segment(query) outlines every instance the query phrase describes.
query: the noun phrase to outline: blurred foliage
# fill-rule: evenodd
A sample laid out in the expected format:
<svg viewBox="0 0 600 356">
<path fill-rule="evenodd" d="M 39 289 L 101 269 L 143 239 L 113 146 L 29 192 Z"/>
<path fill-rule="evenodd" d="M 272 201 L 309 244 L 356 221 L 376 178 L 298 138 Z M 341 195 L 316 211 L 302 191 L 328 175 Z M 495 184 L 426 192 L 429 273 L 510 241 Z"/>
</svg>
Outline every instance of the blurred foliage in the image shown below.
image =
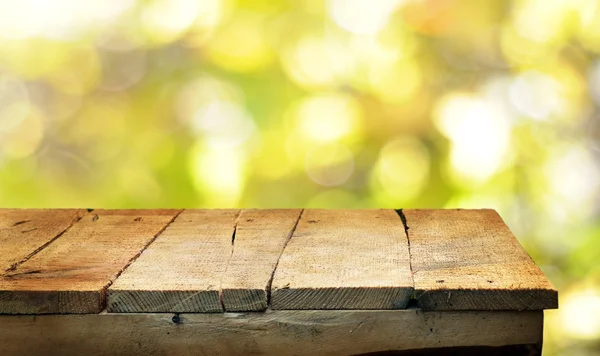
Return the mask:
<svg viewBox="0 0 600 356">
<path fill-rule="evenodd" d="M 592 0 L 467 1 L 463 0 L 299 0 L 295 1 L 209 0 L 94 1 L 56 0 L 49 2 L 0 0 L 0 204 L 4 207 L 458 207 L 495 207 L 560 291 L 561 310 L 547 312 L 545 354 L 582 355 L 600 353 L 600 112 L 600 2 Z"/>
</svg>

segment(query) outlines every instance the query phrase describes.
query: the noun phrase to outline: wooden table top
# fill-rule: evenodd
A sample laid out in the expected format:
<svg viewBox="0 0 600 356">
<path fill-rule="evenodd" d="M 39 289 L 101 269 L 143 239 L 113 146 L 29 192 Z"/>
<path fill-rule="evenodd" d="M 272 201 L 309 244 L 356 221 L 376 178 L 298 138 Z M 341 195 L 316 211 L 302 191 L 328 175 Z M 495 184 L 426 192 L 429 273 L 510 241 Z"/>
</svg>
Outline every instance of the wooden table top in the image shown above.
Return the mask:
<svg viewBox="0 0 600 356">
<path fill-rule="evenodd" d="M 293 309 L 325 310 L 338 309 L 403 309 L 415 302 L 424 311 L 460 311 L 538 310 L 558 308 L 558 292 L 527 254 L 496 212 L 492 210 L 396 210 L 389 209 L 355 210 L 291 209 L 162 210 L 0 209 L 0 314 L 99 313 L 105 309 L 109 312 L 227 312 Z"/>
</svg>

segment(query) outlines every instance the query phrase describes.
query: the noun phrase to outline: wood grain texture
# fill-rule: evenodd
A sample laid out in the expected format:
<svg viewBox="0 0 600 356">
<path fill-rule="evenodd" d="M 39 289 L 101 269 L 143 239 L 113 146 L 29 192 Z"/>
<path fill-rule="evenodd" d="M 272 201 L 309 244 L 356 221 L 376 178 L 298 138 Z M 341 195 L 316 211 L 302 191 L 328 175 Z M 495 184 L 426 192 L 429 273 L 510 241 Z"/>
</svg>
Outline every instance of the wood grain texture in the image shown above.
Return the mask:
<svg viewBox="0 0 600 356">
<path fill-rule="evenodd" d="M 17 265 L 25 261 L 61 234 L 84 215 L 85 210 L 81 209 L 0 209 L 0 272 L 16 269 Z"/>
<path fill-rule="evenodd" d="M 172 323 L 173 314 L 107 314 L 83 315 L 0 316 L 0 349 L 4 356 L 57 354 L 64 355 L 318 355 L 345 355 L 395 351 L 467 346 L 542 345 L 543 311 L 510 312 L 424 312 L 418 309 L 389 311 L 307 311 L 285 310 L 254 313 L 181 314 L 179 324 Z"/>
<path fill-rule="evenodd" d="M 268 305 L 268 294 L 272 276 L 280 256 L 294 229 L 300 217 L 302 210 L 297 209 L 253 210 L 243 210 L 238 220 L 232 255 L 221 283 L 222 298 L 225 310 L 230 311 L 258 311 L 265 310 Z"/>
<path fill-rule="evenodd" d="M 415 290 L 419 306 L 425 310 L 536 310 L 558 308 L 557 292 L 542 272 L 530 258 L 496 212 L 492 210 L 404 210 L 408 228 L 412 267 L 414 275 Z"/>
<path fill-rule="evenodd" d="M 0 277 L 0 313 L 17 314 L 72 313 L 98 313 L 103 309 L 105 289 L 127 265 L 176 215 L 179 211 L 169 210 L 95 210 L 77 222 L 58 239 L 12 271 L 6 272 Z"/>
<path fill-rule="evenodd" d="M 272 284 L 272 309 L 404 309 L 414 288 L 410 270 L 408 244 L 402 223 L 395 210 L 330 210 L 306 209 L 290 241 L 282 254 Z"/>
<path fill-rule="evenodd" d="M 232 253 L 232 239 L 239 210 L 186 210 L 140 255 L 108 290 L 108 300 L 107 307 L 109 311 L 124 312 L 221 312 L 222 308 L 219 296 L 220 282 Z"/>
</svg>

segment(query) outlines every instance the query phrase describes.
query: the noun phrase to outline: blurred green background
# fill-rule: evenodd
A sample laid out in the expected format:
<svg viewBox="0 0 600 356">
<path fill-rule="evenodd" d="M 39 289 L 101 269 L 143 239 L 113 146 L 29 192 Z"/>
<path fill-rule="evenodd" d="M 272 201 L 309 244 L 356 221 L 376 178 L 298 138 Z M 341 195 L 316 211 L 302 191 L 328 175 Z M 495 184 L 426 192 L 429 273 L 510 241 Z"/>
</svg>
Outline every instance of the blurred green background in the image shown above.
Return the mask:
<svg viewBox="0 0 600 356">
<path fill-rule="evenodd" d="M 248 0 L 94 1 L 54 0 L 49 2 L 0 0 L 0 205 L 4 207 L 301 207 L 356 208 L 379 207 L 489 207 L 497 209 L 528 251 L 560 291 L 560 310 L 546 313 L 545 354 L 590 355 L 600 353 L 600 58 L 600 1 L 588 0 L 530 0 L 514 1 L 412 0 L 254 1 Z"/>
</svg>

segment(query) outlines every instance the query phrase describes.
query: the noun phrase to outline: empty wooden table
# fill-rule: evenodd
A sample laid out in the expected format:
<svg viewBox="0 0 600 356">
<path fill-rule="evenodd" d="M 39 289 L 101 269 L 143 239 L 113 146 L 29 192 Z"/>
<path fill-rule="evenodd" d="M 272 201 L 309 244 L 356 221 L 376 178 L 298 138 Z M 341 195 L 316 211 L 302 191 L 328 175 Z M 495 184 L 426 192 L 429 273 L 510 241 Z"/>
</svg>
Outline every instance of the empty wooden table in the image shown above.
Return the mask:
<svg viewBox="0 0 600 356">
<path fill-rule="evenodd" d="M 0 350 L 2 355 L 32 354 L 171 355 L 214 354 L 290 354 L 299 355 L 396 353 L 439 354 L 451 351 L 455 354 L 541 354 L 544 309 L 558 308 L 558 293 L 518 242 L 494 210 L 323 210 L 319 209 L 241 210 L 36 210 L 0 209 Z"/>
</svg>

